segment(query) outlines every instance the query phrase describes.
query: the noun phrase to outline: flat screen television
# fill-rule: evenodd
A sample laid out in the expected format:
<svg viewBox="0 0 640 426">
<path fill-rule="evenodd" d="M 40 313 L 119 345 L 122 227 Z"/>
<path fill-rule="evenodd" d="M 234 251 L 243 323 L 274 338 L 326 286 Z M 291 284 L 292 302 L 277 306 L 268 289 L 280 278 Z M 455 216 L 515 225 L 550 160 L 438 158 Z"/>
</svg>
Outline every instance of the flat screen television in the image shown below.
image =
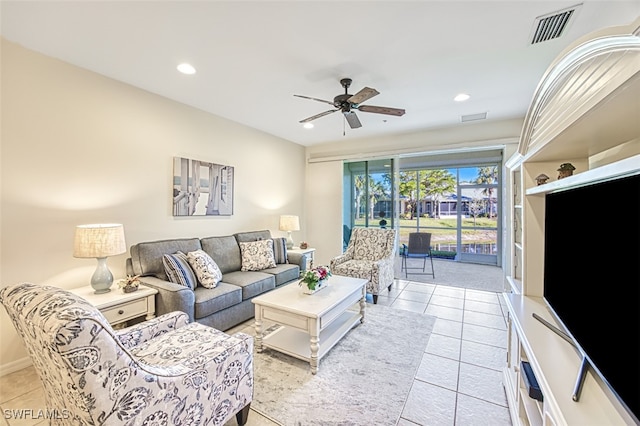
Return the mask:
<svg viewBox="0 0 640 426">
<path fill-rule="evenodd" d="M 570 336 L 582 350 L 590 365 L 609 387 L 638 424 L 640 417 L 640 174 L 629 176 L 546 194 L 545 207 L 544 299 Z"/>
</svg>

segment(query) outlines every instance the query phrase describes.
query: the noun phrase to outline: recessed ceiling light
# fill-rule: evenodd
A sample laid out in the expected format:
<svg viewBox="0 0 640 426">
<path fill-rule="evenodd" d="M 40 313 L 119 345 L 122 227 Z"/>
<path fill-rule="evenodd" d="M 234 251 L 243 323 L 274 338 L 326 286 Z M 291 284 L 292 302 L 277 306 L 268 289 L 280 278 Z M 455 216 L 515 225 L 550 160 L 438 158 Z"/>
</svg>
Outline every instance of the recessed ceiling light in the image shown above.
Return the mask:
<svg viewBox="0 0 640 426">
<path fill-rule="evenodd" d="M 468 100 L 470 97 L 470 95 L 463 93 L 459 93 L 454 99 L 454 101 L 460 102 Z"/>
<path fill-rule="evenodd" d="M 303 127 L 307 129 L 310 129 L 314 127 L 314 125 L 312 123 L 308 122 L 306 123 L 304 123 Z"/>
<path fill-rule="evenodd" d="M 182 63 L 177 66 L 178 71 L 184 74 L 188 74 L 189 75 L 194 74 L 196 73 L 196 69 L 191 65 L 187 63 Z"/>
</svg>

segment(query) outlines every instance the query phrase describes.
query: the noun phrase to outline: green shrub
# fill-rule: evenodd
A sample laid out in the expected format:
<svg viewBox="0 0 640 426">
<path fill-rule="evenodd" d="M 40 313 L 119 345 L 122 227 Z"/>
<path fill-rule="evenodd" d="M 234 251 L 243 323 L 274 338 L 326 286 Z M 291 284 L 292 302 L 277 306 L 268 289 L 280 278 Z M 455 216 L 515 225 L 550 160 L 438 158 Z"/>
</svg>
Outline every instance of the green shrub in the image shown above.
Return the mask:
<svg viewBox="0 0 640 426">
<path fill-rule="evenodd" d="M 455 259 L 457 253 L 454 251 L 450 251 L 432 250 L 432 256 L 435 258 L 451 259 Z"/>
<path fill-rule="evenodd" d="M 453 251 L 432 250 L 432 254 L 433 258 L 451 259 L 455 259 L 457 252 Z M 405 247 L 400 246 L 399 253 L 400 256 L 404 255 L 404 253 Z"/>
</svg>

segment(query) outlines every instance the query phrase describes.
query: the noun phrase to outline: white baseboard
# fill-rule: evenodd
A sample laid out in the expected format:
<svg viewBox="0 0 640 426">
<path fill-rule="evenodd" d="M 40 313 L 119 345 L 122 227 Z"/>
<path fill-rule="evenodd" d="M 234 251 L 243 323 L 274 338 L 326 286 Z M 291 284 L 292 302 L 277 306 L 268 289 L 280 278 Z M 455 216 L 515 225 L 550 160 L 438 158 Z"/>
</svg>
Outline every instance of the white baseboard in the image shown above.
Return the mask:
<svg viewBox="0 0 640 426">
<path fill-rule="evenodd" d="M 31 359 L 28 356 L 6 364 L 0 364 L 0 377 L 1 377 L 28 367 L 32 365 Z"/>
</svg>

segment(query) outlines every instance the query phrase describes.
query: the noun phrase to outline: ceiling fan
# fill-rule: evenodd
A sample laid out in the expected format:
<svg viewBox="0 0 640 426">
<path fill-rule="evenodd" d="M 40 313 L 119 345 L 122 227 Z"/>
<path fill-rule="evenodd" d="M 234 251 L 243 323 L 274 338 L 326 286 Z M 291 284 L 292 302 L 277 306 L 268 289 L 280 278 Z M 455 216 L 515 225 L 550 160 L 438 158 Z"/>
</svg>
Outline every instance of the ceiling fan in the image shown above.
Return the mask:
<svg viewBox="0 0 640 426">
<path fill-rule="evenodd" d="M 300 95 L 293 95 L 301 98 L 313 100 L 329 104 L 336 108 L 309 117 L 300 121 L 300 123 L 306 123 L 335 112 L 341 110 L 347 122 L 352 129 L 362 127 L 362 125 L 356 114 L 355 110 L 365 112 L 383 114 L 397 116 L 401 116 L 405 114 L 405 109 L 367 105 L 360 104 L 379 94 L 379 92 L 373 88 L 365 87 L 354 95 L 348 94 L 348 90 L 353 80 L 349 78 L 342 78 L 339 83 L 345 88 L 345 93 L 338 95 L 331 101 Z"/>
</svg>

